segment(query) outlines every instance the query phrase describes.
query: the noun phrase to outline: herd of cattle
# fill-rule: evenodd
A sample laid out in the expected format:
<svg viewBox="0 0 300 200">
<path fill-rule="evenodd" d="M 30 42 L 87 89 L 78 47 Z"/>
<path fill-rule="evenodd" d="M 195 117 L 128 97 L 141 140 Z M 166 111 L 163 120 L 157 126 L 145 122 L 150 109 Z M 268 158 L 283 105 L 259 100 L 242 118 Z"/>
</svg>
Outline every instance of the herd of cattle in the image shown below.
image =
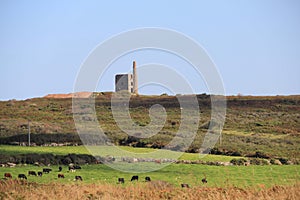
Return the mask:
<svg viewBox="0 0 300 200">
<path fill-rule="evenodd" d="M 42 177 L 44 173 L 45 174 L 48 174 L 53 170 L 49 168 L 43 168 L 42 171 L 37 171 L 39 172 L 33 171 L 28 171 L 28 176 L 37 176 Z M 78 165 L 73 165 L 69 166 L 69 172 L 74 172 L 78 169 L 80 169 L 82 168 Z M 11 179 L 13 178 L 11 173 L 4 173 L 4 180 Z M 24 174 L 18 174 L 18 178 L 20 179 L 27 180 L 27 176 Z M 83 178 L 80 176 L 76 175 L 74 181 L 83 181 Z M 135 175 L 133 177 L 132 175 L 131 181 L 137 181 L 139 180 L 139 176 Z M 125 179 L 123 178 L 118 178 L 118 182 L 119 184 L 123 184 L 125 183 Z M 58 179 L 63 178 L 65 178 L 65 175 L 62 173 L 58 173 L 57 177 Z M 183 188 L 189 188 L 189 185 L 185 183 L 182 183 L 181 186 Z M 151 180 L 152 179 L 148 176 L 145 177 L 145 182 L 150 182 Z M 201 180 L 204 185 L 205 183 L 206 185 L 207 181 L 206 177 Z M 62 167 L 60 166 L 59 165 L 58 172 L 62 172 Z"/>
<path fill-rule="evenodd" d="M 37 171 L 39 172 L 33 171 L 28 171 L 28 176 L 37 176 L 42 177 L 44 173 L 45 174 L 48 174 L 53 170 L 49 168 L 43 168 L 42 171 Z M 79 165 L 75 165 L 73 166 L 69 166 L 69 172 L 74 172 L 78 169 L 82 169 L 81 168 Z M 4 173 L 4 180 L 8 179 L 12 179 L 13 178 L 11 173 Z M 20 179 L 27 180 L 27 176 L 24 174 L 18 174 L 18 178 Z M 75 181 L 83 181 L 82 177 L 80 176 L 75 176 Z M 58 178 L 65 178 L 65 175 L 62 173 L 58 173 Z M 59 165 L 58 172 L 62 172 L 62 167 L 60 166 Z"/>
</svg>

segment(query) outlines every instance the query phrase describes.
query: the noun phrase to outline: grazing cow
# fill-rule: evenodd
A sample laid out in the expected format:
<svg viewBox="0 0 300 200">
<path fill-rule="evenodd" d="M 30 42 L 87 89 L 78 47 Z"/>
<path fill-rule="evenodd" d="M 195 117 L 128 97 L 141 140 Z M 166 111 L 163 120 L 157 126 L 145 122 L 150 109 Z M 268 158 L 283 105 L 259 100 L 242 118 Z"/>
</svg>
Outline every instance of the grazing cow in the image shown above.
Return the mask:
<svg viewBox="0 0 300 200">
<path fill-rule="evenodd" d="M 48 173 L 52 171 L 52 169 L 48 168 L 43 168 L 43 173 Z"/>
<path fill-rule="evenodd" d="M 76 171 L 74 167 L 75 166 L 69 166 L 69 172 L 75 172 Z"/>
<path fill-rule="evenodd" d="M 78 181 L 83 181 L 82 177 L 80 176 L 75 176 L 75 180 Z"/>
<path fill-rule="evenodd" d="M 6 178 L 12 178 L 12 175 L 9 173 L 5 173 L 4 176 Z"/>
<path fill-rule="evenodd" d="M 62 171 L 62 167 L 60 166 L 59 165 L 59 170 L 57 171 L 61 172 Z"/>
<path fill-rule="evenodd" d="M 152 181 L 151 180 L 151 178 L 147 176 L 146 178 L 145 176 L 145 181 L 148 182 Z"/>
<path fill-rule="evenodd" d="M 125 181 L 124 178 L 118 178 L 118 183 L 123 184 L 124 184 Z"/>
<path fill-rule="evenodd" d="M 135 181 L 134 180 L 138 181 L 138 176 L 134 175 L 136 176 L 132 176 L 131 181 Z"/>
<path fill-rule="evenodd" d="M 206 177 L 201 180 L 203 184 L 207 183 L 207 181 Z"/>
<path fill-rule="evenodd" d="M 28 171 L 28 175 L 31 176 L 29 175 L 37 176 L 36 172 L 34 171 Z"/>
<path fill-rule="evenodd" d="M 44 172 L 39 171 L 38 174 L 38 176 L 42 177 L 43 173 Z"/>
<path fill-rule="evenodd" d="M 65 178 L 64 175 L 65 174 L 58 174 L 58 178 Z"/>
<path fill-rule="evenodd" d="M 27 181 L 27 178 L 25 174 L 19 174 L 18 177 L 20 179 L 26 179 Z"/>
<path fill-rule="evenodd" d="M 181 187 L 184 188 L 190 188 L 188 184 L 181 184 Z"/>
<path fill-rule="evenodd" d="M 76 166 L 75 164 L 74 169 L 81 169 L 81 166 L 77 165 Z"/>
</svg>

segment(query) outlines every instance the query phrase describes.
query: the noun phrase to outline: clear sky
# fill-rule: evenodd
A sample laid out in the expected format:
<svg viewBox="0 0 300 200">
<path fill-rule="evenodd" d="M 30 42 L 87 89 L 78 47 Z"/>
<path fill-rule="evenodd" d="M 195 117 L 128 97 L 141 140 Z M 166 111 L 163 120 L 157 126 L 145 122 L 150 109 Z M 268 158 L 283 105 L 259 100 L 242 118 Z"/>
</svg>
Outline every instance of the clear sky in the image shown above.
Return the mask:
<svg viewBox="0 0 300 200">
<path fill-rule="evenodd" d="M 160 0 L 142 1 L 80 1 L 54 0 L 48 1 L 18 0 L 0 0 L 0 100 L 15 99 L 24 99 L 42 96 L 51 93 L 67 93 L 72 92 L 76 77 L 81 65 L 88 55 L 97 45 L 113 35 L 132 29 L 146 27 L 158 27 L 176 30 L 192 38 L 204 47 L 218 68 L 223 80 L 226 94 L 233 95 L 240 93 L 246 95 L 281 95 L 300 94 L 300 0 L 240 0 L 232 1 L 228 0 L 190 1 L 164 1 Z M 113 74 L 126 72 L 130 69 L 132 59 L 136 59 L 138 64 L 143 64 L 150 61 L 155 54 L 145 52 L 130 55 L 112 69 L 105 79 L 109 80 L 98 86 L 98 90 L 109 91 L 114 89 Z M 194 81 L 196 78 L 187 69 L 187 78 Z M 200 85 L 195 91 L 198 93 L 208 92 Z M 147 88 L 143 88 L 145 93 L 151 93 Z M 173 59 L 167 54 L 164 59 Z M 150 90 L 160 94 L 160 90 Z"/>
</svg>

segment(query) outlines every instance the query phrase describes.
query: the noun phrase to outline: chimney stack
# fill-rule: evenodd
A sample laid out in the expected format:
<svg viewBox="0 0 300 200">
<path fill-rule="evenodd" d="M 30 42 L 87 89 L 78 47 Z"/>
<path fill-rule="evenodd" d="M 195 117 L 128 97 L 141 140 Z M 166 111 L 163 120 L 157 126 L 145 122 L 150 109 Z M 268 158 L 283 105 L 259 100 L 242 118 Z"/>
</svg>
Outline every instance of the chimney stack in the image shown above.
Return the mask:
<svg viewBox="0 0 300 200">
<path fill-rule="evenodd" d="M 136 67 L 136 63 L 137 62 L 133 61 L 133 93 L 137 95 L 138 93 L 138 85 L 137 74 Z"/>
</svg>

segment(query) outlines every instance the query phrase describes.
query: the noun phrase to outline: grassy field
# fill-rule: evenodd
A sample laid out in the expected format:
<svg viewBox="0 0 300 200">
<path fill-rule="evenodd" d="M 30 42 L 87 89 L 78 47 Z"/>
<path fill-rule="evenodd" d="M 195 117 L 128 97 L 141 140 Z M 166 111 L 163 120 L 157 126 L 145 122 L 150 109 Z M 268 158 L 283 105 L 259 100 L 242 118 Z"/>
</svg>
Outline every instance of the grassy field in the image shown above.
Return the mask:
<svg viewBox="0 0 300 200">
<path fill-rule="evenodd" d="M 15 155 L 20 154 L 36 153 L 39 154 L 50 153 L 60 155 L 64 155 L 72 153 L 77 154 L 90 154 L 90 153 L 85 146 L 73 146 L 51 147 L 44 147 L 38 146 L 34 147 L 22 146 L 0 145 L 0 150 L 1 154 Z M 143 148 L 136 148 L 125 146 L 120 146 L 116 147 L 110 146 L 100 146 L 95 147 L 88 147 L 91 148 L 96 148 L 95 151 L 99 153 L 95 154 L 103 157 L 108 156 L 122 157 L 122 156 L 142 158 L 145 157 L 145 154 L 158 151 L 157 149 Z M 156 158 L 177 158 L 177 157 L 181 160 L 188 160 L 192 161 L 196 160 L 209 161 L 213 161 L 228 162 L 234 158 L 242 158 L 240 157 L 227 156 L 219 155 L 213 155 L 209 154 L 207 155 L 203 155 L 195 153 L 186 153 L 176 152 L 168 150 L 160 150 L 160 153 L 156 155 Z M 146 155 L 148 158 L 150 156 Z M 123 153 L 126 152 L 126 155 Z"/>
<path fill-rule="evenodd" d="M 208 182 L 205 186 L 212 187 L 223 187 L 234 186 L 242 188 L 245 187 L 257 187 L 263 185 L 266 187 L 270 187 L 276 185 L 291 185 L 300 181 L 300 166 L 296 165 L 278 166 L 215 166 L 199 165 L 177 164 L 171 164 L 157 171 L 137 174 L 140 178 L 140 182 L 144 182 L 145 176 L 150 176 L 152 180 L 166 181 L 174 186 L 179 187 L 181 183 L 187 183 L 191 186 L 202 186 L 201 179 L 206 175 Z M 117 171 L 105 165 L 101 164 L 99 165 L 83 165 L 81 170 L 76 170 L 76 172 L 68 172 L 68 168 L 64 165 L 62 172 L 58 172 L 58 166 L 50 166 L 53 170 L 51 173 L 42 175 L 43 177 L 28 176 L 28 181 L 40 183 L 67 183 L 74 184 L 74 179 L 75 175 L 79 175 L 83 177 L 83 184 L 95 183 L 108 184 L 116 184 L 119 176 L 125 178 L 125 185 L 131 185 L 136 183 L 130 182 L 131 176 L 136 174 Z M 28 171 L 42 171 L 42 167 L 28 165 L 11 168 L 0 168 L 0 173 L 2 177 L 4 173 L 8 172 L 12 174 L 13 178 L 16 178 L 18 174 L 23 173 L 27 175 Z M 139 167 L 151 167 L 152 163 L 140 163 Z M 57 177 L 58 173 L 62 173 L 65 175 L 65 179 L 58 179 Z"/>
<path fill-rule="evenodd" d="M 207 186 L 216 187 L 236 186 L 241 187 L 255 186 L 263 184 L 268 187 L 276 185 L 290 185 L 300 181 L 300 165 L 272 166 L 214 166 L 190 164 L 171 164 L 157 171 L 141 174 L 141 177 L 149 176 L 154 180 L 161 180 L 172 184 L 177 187 L 182 183 L 188 183 L 194 186 L 201 185 L 201 180 L 205 175 L 209 181 Z M 105 165 L 82 165 L 83 170 L 78 170 L 74 173 L 69 173 L 66 165 L 63 170 L 66 179 L 57 179 L 58 170 L 58 166 L 51 166 L 53 173 L 45 174 L 42 178 L 30 176 L 29 181 L 44 183 L 56 182 L 61 183 L 74 183 L 73 179 L 75 175 L 81 175 L 84 179 L 84 183 L 116 183 L 118 177 L 124 177 L 127 183 L 133 174 L 117 171 Z M 42 147 L 38 146 L 34 147 L 20 146 L 0 145 L 0 152 L 3 154 L 13 155 L 33 153 L 42 154 L 50 153 L 60 155 L 64 155 L 72 153 L 79 154 L 89 154 L 89 151 L 83 146 Z M 142 148 L 136 148 L 125 146 L 120 146 L 116 147 L 110 146 L 97 147 L 98 156 L 113 156 L 117 158 L 123 156 L 141 158 L 150 158 L 148 153 L 157 151 L 156 149 Z M 207 155 L 203 157 L 199 154 L 195 153 L 184 153 L 167 150 L 161 150 L 159 155 L 165 158 L 170 158 L 179 157 L 179 159 L 192 161 L 196 160 L 209 161 L 216 161 L 229 162 L 232 158 L 242 158 L 238 157 L 216 155 Z M 27 174 L 28 170 L 42 171 L 42 167 L 27 165 L 29 166 L 20 166 L 13 168 L 0 168 L 0 174 L 7 172 L 12 173 L 14 177 L 21 173 Z M 151 171 L 152 168 L 156 168 L 159 164 L 151 162 L 152 163 L 126 163 L 126 167 L 140 169 L 144 169 L 147 171 Z M 96 147 L 87 147 L 91 149 Z"/>
<path fill-rule="evenodd" d="M 165 181 L 175 186 L 179 186 L 182 183 L 188 183 L 193 186 L 198 186 L 202 184 L 201 180 L 205 175 L 208 180 L 207 186 L 212 187 L 219 187 L 236 186 L 240 187 L 257 186 L 262 184 L 267 187 L 278 185 L 290 185 L 296 183 L 300 180 L 300 165 L 293 165 L 277 166 L 273 165 L 261 166 L 214 166 L 194 164 L 170 164 L 157 171 L 151 171 L 152 168 L 156 168 L 159 164 L 152 162 L 148 163 L 126 163 L 126 167 L 140 169 L 144 169 L 151 172 L 139 174 L 143 180 L 144 176 L 149 176 L 154 180 L 158 180 Z M 81 170 L 78 170 L 74 173 L 68 172 L 67 166 L 63 166 L 63 170 L 61 173 L 65 174 L 65 179 L 57 179 L 58 170 L 58 166 L 51 166 L 53 172 L 40 177 L 29 176 L 28 180 L 33 182 L 42 183 L 48 183 L 52 182 L 59 183 L 74 183 L 74 179 L 75 175 L 81 175 L 84 179 L 84 183 L 106 183 L 115 184 L 118 177 L 125 177 L 126 184 L 133 184 L 128 182 L 133 174 L 115 170 L 103 164 L 97 165 L 83 165 Z M 83 146 L 57 147 L 27 147 L 0 145 L 0 152 L 3 154 L 16 155 L 16 154 L 39 153 L 37 154 L 50 153 L 64 155 L 70 153 L 88 153 L 87 149 Z M 126 147 L 119 147 L 122 151 L 115 151 L 115 147 L 105 147 L 98 148 L 101 150 L 101 156 L 124 156 L 124 152 L 133 152 L 135 157 L 145 157 L 150 152 L 157 151 L 153 149 Z M 218 161 L 225 162 L 237 157 L 214 155 L 208 155 L 199 159 L 199 154 L 185 153 L 181 155 L 180 159 L 189 160 Z M 38 171 L 42 171 L 42 167 L 29 165 L 25 166 L 24 165 L 13 168 L 0 168 L 0 175 L 9 172 L 16 178 L 18 174 L 23 173 L 27 174 L 29 170 Z M 167 150 L 163 150 L 162 154 L 166 159 L 180 153 Z"/>
</svg>

